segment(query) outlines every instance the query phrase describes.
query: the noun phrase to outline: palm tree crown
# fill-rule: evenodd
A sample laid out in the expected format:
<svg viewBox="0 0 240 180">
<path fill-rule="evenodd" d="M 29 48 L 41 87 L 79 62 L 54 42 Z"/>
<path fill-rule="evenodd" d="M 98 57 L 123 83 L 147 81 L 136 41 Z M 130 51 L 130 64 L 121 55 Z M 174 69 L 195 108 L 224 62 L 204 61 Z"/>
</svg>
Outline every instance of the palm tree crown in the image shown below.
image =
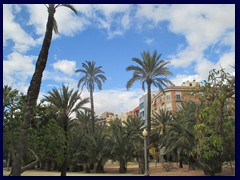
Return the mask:
<svg viewBox="0 0 240 180">
<path fill-rule="evenodd" d="M 132 61 L 136 62 L 139 66 L 135 66 L 133 65 L 129 66 L 126 70 L 129 71 L 133 71 L 133 77 L 128 81 L 126 86 L 128 90 L 130 89 L 135 81 L 141 81 L 142 85 L 142 88 L 145 92 L 145 84 L 152 84 L 156 87 L 157 87 L 161 90 L 163 89 L 161 85 L 167 86 L 167 84 L 169 84 L 173 85 L 173 83 L 165 77 L 160 77 L 158 76 L 163 76 L 172 75 L 172 74 L 166 66 L 170 62 L 168 61 L 160 60 L 161 54 L 157 54 L 157 53 L 156 49 L 152 55 L 151 55 L 149 51 L 143 52 L 141 54 L 143 61 L 138 58 L 132 58 Z"/>
<path fill-rule="evenodd" d="M 63 87 L 59 90 L 55 87 L 50 91 L 48 96 L 44 96 L 46 101 L 51 103 L 58 113 L 67 117 L 70 117 L 70 115 L 80 109 L 85 109 L 87 108 L 83 107 L 85 104 L 89 102 L 89 98 L 82 99 L 80 96 L 82 94 L 77 91 L 72 90 L 74 89 L 69 89 L 69 87 L 64 85 L 61 86 Z"/>
<path fill-rule="evenodd" d="M 100 91 L 101 89 L 102 91 L 102 82 L 106 82 L 106 78 L 103 74 L 105 73 L 101 70 L 102 66 L 100 66 L 96 67 L 94 61 L 85 61 L 87 62 L 83 63 L 82 64 L 83 69 L 79 69 L 74 72 L 80 72 L 84 74 L 82 78 L 81 77 L 78 83 L 78 87 L 80 87 L 82 84 L 82 90 L 85 85 L 90 93 L 91 109 L 92 128 L 92 132 L 94 133 L 95 123 L 94 111 L 93 92 L 95 88 L 95 85 L 96 83 Z"/>
<path fill-rule="evenodd" d="M 103 74 L 105 73 L 101 70 L 102 66 L 100 66 L 96 67 L 95 64 L 97 64 L 93 61 L 85 61 L 87 62 L 83 63 L 82 64 L 83 69 L 79 69 L 74 72 L 80 72 L 84 74 L 82 78 L 80 79 L 78 83 L 78 87 L 80 87 L 82 84 L 82 90 L 85 85 L 87 88 L 89 92 L 92 86 L 93 90 L 94 92 L 95 85 L 96 83 L 100 91 L 101 89 L 102 91 L 102 82 L 104 82 L 106 81 L 106 77 Z"/>
</svg>

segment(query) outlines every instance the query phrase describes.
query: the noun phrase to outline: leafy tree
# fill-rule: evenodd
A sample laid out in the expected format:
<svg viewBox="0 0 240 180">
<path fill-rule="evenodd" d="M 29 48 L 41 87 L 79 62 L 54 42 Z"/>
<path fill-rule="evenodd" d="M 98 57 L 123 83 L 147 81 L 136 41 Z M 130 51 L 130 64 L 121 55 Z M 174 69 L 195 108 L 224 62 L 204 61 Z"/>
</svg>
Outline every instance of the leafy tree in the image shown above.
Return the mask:
<svg viewBox="0 0 240 180">
<path fill-rule="evenodd" d="M 106 77 L 104 76 L 104 72 L 101 70 L 102 66 L 95 66 L 96 63 L 92 61 L 85 61 L 87 62 L 83 63 L 82 64 L 83 69 L 80 69 L 76 70 L 76 73 L 81 72 L 79 73 L 83 73 L 83 77 L 81 78 L 80 79 L 78 83 L 78 87 L 82 86 L 82 90 L 85 85 L 90 93 L 91 108 L 91 112 L 92 124 L 91 123 L 92 129 L 93 134 L 94 132 L 95 123 L 94 112 L 94 108 L 93 93 L 95 88 L 95 84 L 98 86 L 99 90 L 102 90 L 102 82 L 104 82 L 106 81 Z"/>
<path fill-rule="evenodd" d="M 19 126 L 21 121 L 20 120 L 20 112 L 18 112 L 20 107 L 19 105 L 20 97 L 18 90 L 14 89 L 11 88 L 13 87 L 8 86 L 4 86 L 3 89 L 3 116 L 3 130 L 4 138 L 3 136 L 4 149 L 3 154 L 4 152 L 4 158 L 7 158 L 7 170 L 9 170 L 10 162 L 12 156 L 13 156 L 14 149 L 14 145 L 17 142 L 13 140 L 18 137 L 19 133 Z"/>
<path fill-rule="evenodd" d="M 65 133 L 66 142 L 63 157 L 65 158 L 64 159 L 61 170 L 61 176 L 66 176 L 67 166 L 67 155 L 68 143 L 67 145 L 68 139 L 68 129 L 69 121 L 71 121 L 71 115 L 78 110 L 83 109 L 88 109 L 83 106 L 90 101 L 89 100 L 88 98 L 83 99 L 79 96 L 82 94 L 78 92 L 68 88 L 70 87 L 63 85 L 62 84 L 62 88 L 59 90 L 55 87 L 51 92 L 50 91 L 48 96 L 45 96 L 45 100 L 51 104 L 57 114 L 59 119 L 61 123 L 61 127 L 62 127 Z"/>
<path fill-rule="evenodd" d="M 195 149 L 198 156 L 198 159 L 202 166 L 205 174 L 209 175 L 213 175 L 222 171 L 222 165 L 223 161 L 227 160 L 231 160 L 234 156 L 235 152 L 234 134 L 235 124 L 235 118 L 233 113 L 235 108 L 235 77 L 231 76 L 230 74 L 225 72 L 224 69 L 217 70 L 213 69 L 209 74 L 208 81 L 204 81 L 204 85 L 200 88 L 200 92 L 197 96 L 200 101 L 200 105 L 197 110 L 197 123 L 194 128 L 196 134 L 197 140 L 197 145 Z"/>
<path fill-rule="evenodd" d="M 63 156 L 62 156 L 66 142 L 65 136 L 62 126 L 61 128 L 57 113 L 56 112 L 51 105 L 45 105 L 41 102 L 35 109 L 34 125 L 30 128 L 30 133 L 28 139 L 28 146 L 32 149 L 38 154 L 39 158 L 39 166 L 42 170 L 43 167 L 45 170 L 60 169 L 60 166 L 63 161 Z"/>
<path fill-rule="evenodd" d="M 22 165 L 23 153 L 26 147 L 26 140 L 28 135 L 28 131 L 31 123 L 33 119 L 33 110 L 36 105 L 36 102 L 39 94 L 43 72 L 45 68 L 47 60 L 52 37 L 52 32 L 54 29 L 54 32 L 58 34 L 58 30 L 56 21 L 54 17 L 55 12 L 58 7 L 64 6 L 69 8 L 75 12 L 76 14 L 77 12 L 73 6 L 68 4 L 50 4 L 47 6 L 46 4 L 46 6 L 48 10 L 48 17 L 45 34 L 42 46 L 37 60 L 35 69 L 34 73 L 30 82 L 30 85 L 27 92 L 27 98 L 26 103 L 24 107 L 24 118 L 23 116 L 24 121 L 21 127 L 21 132 L 18 139 L 18 144 L 17 146 L 15 158 L 13 160 L 13 164 L 11 172 L 11 175 L 16 176 L 20 176 L 23 171 L 27 168 L 22 168 Z"/>
</svg>

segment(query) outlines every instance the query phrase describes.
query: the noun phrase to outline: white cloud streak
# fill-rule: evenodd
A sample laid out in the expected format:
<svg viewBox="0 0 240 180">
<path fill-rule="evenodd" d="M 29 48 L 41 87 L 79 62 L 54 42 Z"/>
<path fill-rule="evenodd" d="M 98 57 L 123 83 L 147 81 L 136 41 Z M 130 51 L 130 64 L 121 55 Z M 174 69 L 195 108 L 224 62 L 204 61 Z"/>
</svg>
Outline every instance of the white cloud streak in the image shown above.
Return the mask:
<svg viewBox="0 0 240 180">
<path fill-rule="evenodd" d="M 4 3 L 3 8 L 3 47 L 5 47 L 8 45 L 8 41 L 12 40 L 14 43 L 13 51 L 17 51 L 22 53 L 28 51 L 30 48 L 31 47 L 35 46 L 38 42 L 33 39 L 29 34 L 24 31 L 20 24 L 18 24 L 15 20 L 15 13 L 17 13 L 22 10 L 20 8 L 18 5 L 5 5 Z"/>
<path fill-rule="evenodd" d="M 76 61 L 62 60 L 58 60 L 57 62 L 53 64 L 54 69 L 57 70 L 58 70 L 66 74 L 72 76 L 76 69 Z"/>
<path fill-rule="evenodd" d="M 3 83 L 4 85 L 8 85 L 21 91 L 22 92 L 26 93 L 28 85 L 27 86 L 27 81 L 30 76 L 32 76 L 35 67 L 34 62 L 36 59 L 36 57 L 34 56 L 29 56 L 23 55 L 17 52 L 14 52 L 8 55 L 6 60 L 3 60 Z"/>
<path fill-rule="evenodd" d="M 94 92 L 94 105 L 96 114 L 99 116 L 104 112 L 109 111 L 107 112 L 112 112 L 115 114 L 121 115 L 121 113 L 125 113 L 132 110 L 138 106 L 139 104 L 139 99 L 140 97 L 143 93 L 143 91 L 139 89 L 134 89 L 130 91 L 122 90 L 121 89 L 113 90 L 109 90 L 98 91 Z M 85 97 L 89 97 L 89 93 L 85 89 L 82 94 L 84 98 Z"/>
</svg>

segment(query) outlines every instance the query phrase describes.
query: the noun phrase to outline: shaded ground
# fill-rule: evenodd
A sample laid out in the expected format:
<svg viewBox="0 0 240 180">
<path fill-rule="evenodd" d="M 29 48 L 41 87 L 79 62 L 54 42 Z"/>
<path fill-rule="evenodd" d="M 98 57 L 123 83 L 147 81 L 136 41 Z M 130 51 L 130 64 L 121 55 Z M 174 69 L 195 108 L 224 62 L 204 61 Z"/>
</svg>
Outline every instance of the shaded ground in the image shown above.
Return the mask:
<svg viewBox="0 0 240 180">
<path fill-rule="evenodd" d="M 129 163 L 127 169 L 128 169 L 127 173 L 123 174 L 119 174 L 118 170 L 119 168 L 118 164 L 114 162 L 114 163 L 109 162 L 104 166 L 105 173 L 100 174 L 94 173 L 74 172 L 69 172 L 68 171 L 67 176 L 142 176 L 144 175 L 139 173 L 138 164 L 134 163 Z M 162 164 L 157 164 L 157 168 L 154 163 L 150 163 L 150 176 L 204 176 L 204 174 L 202 170 L 188 170 L 188 165 L 184 165 L 184 168 L 178 168 L 176 163 L 173 163 L 172 169 L 168 172 L 163 168 Z M 22 176 L 60 176 L 60 172 L 55 172 L 36 170 L 30 170 L 23 173 Z M 223 168 L 223 172 L 217 175 L 224 176 L 235 176 L 235 167 L 232 172 L 231 169 L 230 165 L 224 165 Z M 3 175 L 6 176 L 10 173 L 4 169 L 3 171 Z"/>
</svg>

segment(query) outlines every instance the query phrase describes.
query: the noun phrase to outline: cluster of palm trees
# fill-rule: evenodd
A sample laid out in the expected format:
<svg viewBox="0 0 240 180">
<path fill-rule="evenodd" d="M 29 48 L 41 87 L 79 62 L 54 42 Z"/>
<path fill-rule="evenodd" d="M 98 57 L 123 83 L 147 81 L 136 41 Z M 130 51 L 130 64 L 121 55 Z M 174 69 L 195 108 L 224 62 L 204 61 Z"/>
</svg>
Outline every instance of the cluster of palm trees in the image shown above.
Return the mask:
<svg viewBox="0 0 240 180">
<path fill-rule="evenodd" d="M 23 160 L 24 164 L 35 158 L 39 160 L 36 165 L 47 170 L 57 170 L 61 171 L 61 175 L 65 176 L 68 169 L 72 171 L 79 171 L 81 167 L 88 174 L 92 169 L 96 172 L 104 172 L 104 164 L 110 159 L 119 163 L 119 172 L 123 173 L 127 171 L 127 163 L 137 157 L 142 150 L 141 134 L 143 126 L 143 122 L 139 119 L 129 119 L 123 123 L 120 119 L 110 122 L 110 126 L 94 125 L 96 130 L 92 134 L 91 119 L 91 111 L 83 105 L 89 102 L 88 98 L 82 99 L 79 92 L 63 85 L 59 90 L 55 88 L 46 95 L 42 102 L 34 109 L 34 122 L 29 130 L 29 135 L 27 139 L 29 151 L 25 151 L 23 155 Z M 4 157 L 8 160 L 9 166 L 14 159 L 16 147 L 17 137 L 19 134 L 21 126 L 23 122 L 23 115 L 22 108 L 24 105 L 19 98 L 24 99 L 26 96 L 16 93 L 17 91 L 6 86 L 4 89 L 4 127 Z M 33 152 L 33 155 L 28 152 Z"/>
<path fill-rule="evenodd" d="M 49 4 L 44 6 L 46 6 L 48 10 L 48 19 L 46 27 L 46 31 L 41 49 L 36 63 L 36 67 L 33 75 L 28 89 L 25 103 L 23 113 L 23 122 L 21 126 L 20 132 L 15 150 L 13 162 L 12 167 L 11 175 L 20 175 L 24 170 L 22 162 L 23 156 L 27 146 L 27 139 L 31 125 L 34 119 L 34 107 L 36 107 L 38 97 L 40 89 L 42 79 L 42 75 L 45 68 L 48 56 L 48 52 L 51 44 L 53 30 L 57 34 L 59 34 L 58 29 L 57 23 L 54 17 L 57 8 L 62 7 L 66 7 L 70 9 L 77 14 L 77 10 L 72 5 L 68 4 Z M 136 67 L 132 66 L 128 67 L 127 70 L 134 70 L 133 78 L 127 83 L 127 88 L 130 88 L 133 82 L 137 80 L 143 80 L 143 85 L 147 82 L 148 90 L 148 97 L 151 97 L 151 84 L 161 87 L 161 84 L 169 81 L 166 79 L 160 79 L 155 77 L 161 74 L 171 74 L 166 68 L 162 68 L 168 63 L 162 61 L 158 61 L 160 57 L 155 51 L 152 57 L 149 52 L 143 52 L 142 56 L 145 61 L 141 62 L 136 57 L 132 60 L 138 63 L 142 66 L 142 70 L 140 70 Z M 100 90 L 102 88 L 101 81 L 104 82 L 107 78 L 103 75 L 103 71 L 101 70 L 101 66 L 95 68 L 95 62 L 86 61 L 86 63 L 83 63 L 83 69 L 76 70 L 86 75 L 80 79 L 78 85 L 86 86 L 90 92 L 91 108 L 91 133 L 94 134 L 94 109 L 93 98 L 94 84 L 95 82 Z M 62 125 L 65 132 L 65 136 L 67 139 L 67 131 L 68 133 L 67 123 L 71 112 L 64 112 L 61 106 L 59 110 L 58 115 L 62 120 Z M 49 102 L 55 105 L 60 105 L 65 102 L 58 102 L 55 98 L 61 96 L 65 96 L 64 91 L 59 94 L 55 88 L 51 94 L 54 98 L 46 98 Z M 63 168 L 62 175 L 66 175 L 66 163 L 63 163 Z M 148 115 L 148 129 L 150 133 L 150 116 Z M 70 91 L 69 94 L 77 95 L 77 92 Z M 62 87 L 66 90 L 69 89 L 66 87 Z M 66 156 L 66 149 L 63 155 Z M 148 106 L 150 109 L 150 100 Z M 72 101 L 73 100 L 65 99 L 66 100 Z"/>
<path fill-rule="evenodd" d="M 179 162 L 179 167 L 182 168 L 183 166 L 183 158 L 189 165 L 189 169 L 194 169 L 193 163 L 194 157 L 193 151 L 195 147 L 196 143 L 195 135 L 194 130 L 194 125 L 196 125 L 196 116 L 195 116 L 197 104 L 194 102 L 190 101 L 188 102 L 182 103 L 178 110 L 174 113 L 167 111 L 161 109 L 158 113 L 154 114 L 153 123 L 155 127 L 153 131 L 152 136 L 153 143 L 159 143 L 155 145 L 158 145 L 159 149 L 164 148 L 166 155 L 166 161 L 173 160 Z"/>
<path fill-rule="evenodd" d="M 12 165 L 11 175 L 20 176 L 22 172 L 37 165 L 47 164 L 48 169 L 57 169 L 61 171 L 61 175 L 66 177 L 67 168 L 74 169 L 82 167 L 88 172 L 93 169 L 97 172 L 104 172 L 104 165 L 108 159 L 118 162 L 120 167 L 118 172 L 123 173 L 127 171 L 127 163 L 136 159 L 140 167 L 143 167 L 143 146 L 141 136 L 143 126 L 143 122 L 139 118 L 129 119 L 124 123 L 117 119 L 109 123 L 109 127 L 105 126 L 95 125 L 96 117 L 94 111 L 94 102 L 93 93 L 96 85 L 101 91 L 102 85 L 106 80 L 101 66 L 96 66 L 96 62 L 90 61 L 82 62 L 82 68 L 75 71 L 83 76 L 79 79 L 78 87 L 86 87 L 90 94 L 90 98 L 82 98 L 81 93 L 77 90 L 71 89 L 63 84 L 60 89 L 54 88 L 46 95 L 41 103 L 37 104 L 38 97 L 41 85 L 42 75 L 45 68 L 52 37 L 52 32 L 58 33 L 57 23 L 54 18 L 55 11 L 59 7 L 64 6 L 69 8 L 77 14 L 76 10 L 72 5 L 66 4 L 50 4 L 46 6 L 48 10 L 48 19 L 42 47 L 40 51 L 35 70 L 26 95 L 21 94 L 16 90 L 12 90 L 11 87 L 5 86 L 3 90 L 4 98 L 3 110 L 4 114 L 4 155 Z M 138 65 L 132 65 L 126 68 L 127 71 L 133 71 L 132 77 L 126 85 L 128 91 L 136 81 L 140 81 L 145 92 L 145 85 L 147 85 L 148 100 L 147 109 L 147 146 L 164 147 L 168 157 L 173 157 L 180 162 L 180 167 L 184 157 L 188 159 L 190 165 L 194 158 L 194 147 L 196 147 L 196 137 L 194 133 L 194 128 L 196 124 L 196 105 L 191 102 L 182 105 L 180 110 L 174 114 L 161 110 L 158 114 L 154 114 L 153 122 L 155 126 L 151 127 L 151 89 L 152 85 L 162 90 L 164 86 L 173 85 L 166 77 L 172 74 L 167 66 L 170 62 L 159 59 L 162 56 L 155 51 L 151 55 L 150 51 L 144 51 L 140 54 L 142 59 L 134 58 L 131 60 Z M 28 161 L 34 158 L 36 160 L 24 166 Z M 90 109 L 85 106 L 90 101 L 91 106 Z M 223 115 L 221 121 L 225 120 Z"/>
</svg>

